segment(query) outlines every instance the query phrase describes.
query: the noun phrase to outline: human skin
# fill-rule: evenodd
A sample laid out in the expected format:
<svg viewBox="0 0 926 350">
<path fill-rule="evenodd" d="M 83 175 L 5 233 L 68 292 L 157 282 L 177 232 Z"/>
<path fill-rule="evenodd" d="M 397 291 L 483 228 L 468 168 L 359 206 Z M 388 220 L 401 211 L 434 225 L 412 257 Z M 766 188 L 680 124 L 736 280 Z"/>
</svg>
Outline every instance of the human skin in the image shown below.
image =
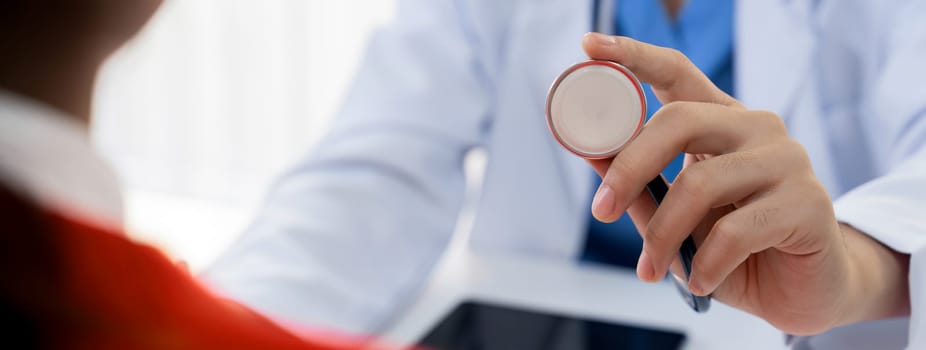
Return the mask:
<svg viewBox="0 0 926 350">
<path fill-rule="evenodd" d="M 696 295 L 712 295 L 720 301 L 763 318 L 782 331 L 798 335 L 816 334 L 837 326 L 910 314 L 907 255 L 895 252 L 850 226 L 836 221 L 832 201 L 814 174 L 806 150 L 789 136 L 782 119 L 771 112 L 750 110 L 712 84 L 681 52 L 638 42 L 628 38 L 589 34 L 582 41 L 589 58 L 614 61 L 626 66 L 651 87 L 664 106 L 650 119 L 637 138 L 612 159 L 588 161 L 604 179 L 591 205 L 594 216 L 601 221 L 612 222 L 628 211 L 645 240 L 636 274 L 644 281 L 659 281 L 670 269 L 679 274 L 677 252 L 684 239 L 693 232 L 699 249 L 694 258 L 688 288 Z M 686 164 L 658 209 L 643 192 L 645 185 L 680 153 L 686 153 Z"/>
</svg>

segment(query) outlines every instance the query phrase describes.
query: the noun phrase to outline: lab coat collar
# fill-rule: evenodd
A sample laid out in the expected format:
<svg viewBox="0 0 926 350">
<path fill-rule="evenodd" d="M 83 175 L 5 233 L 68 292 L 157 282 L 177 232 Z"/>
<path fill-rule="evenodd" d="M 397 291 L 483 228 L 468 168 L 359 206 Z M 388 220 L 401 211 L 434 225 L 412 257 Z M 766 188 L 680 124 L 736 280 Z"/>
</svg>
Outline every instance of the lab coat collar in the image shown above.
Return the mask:
<svg viewBox="0 0 926 350">
<path fill-rule="evenodd" d="M 45 207 L 80 220 L 88 220 L 100 225 L 113 228 L 121 228 L 122 202 L 118 182 L 113 171 L 96 153 L 91 143 L 88 128 L 62 112 L 40 102 L 0 89 L 0 181 Z"/>
</svg>

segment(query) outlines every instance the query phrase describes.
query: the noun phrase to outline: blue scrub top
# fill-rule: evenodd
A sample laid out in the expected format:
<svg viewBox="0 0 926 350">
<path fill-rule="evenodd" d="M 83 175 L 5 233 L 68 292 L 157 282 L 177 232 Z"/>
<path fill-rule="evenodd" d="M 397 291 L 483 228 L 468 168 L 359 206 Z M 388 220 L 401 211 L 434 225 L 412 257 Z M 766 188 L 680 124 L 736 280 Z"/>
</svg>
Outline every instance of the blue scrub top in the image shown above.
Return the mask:
<svg viewBox="0 0 926 350">
<path fill-rule="evenodd" d="M 732 96 L 734 91 L 733 76 L 734 72 L 733 27 L 734 7 L 733 0 L 688 0 L 674 21 L 658 0 L 619 0 L 615 10 L 616 33 L 655 45 L 674 48 L 682 52 L 720 88 Z M 580 260 L 634 268 L 642 248 L 642 241 L 627 214 L 614 224 L 603 224 L 591 216 L 586 241 Z M 648 84 L 643 84 L 648 104 L 648 119 L 662 106 Z M 683 156 L 679 155 L 662 173 L 672 182 L 683 166 Z M 593 191 L 597 190 L 601 180 L 595 173 Z"/>
</svg>

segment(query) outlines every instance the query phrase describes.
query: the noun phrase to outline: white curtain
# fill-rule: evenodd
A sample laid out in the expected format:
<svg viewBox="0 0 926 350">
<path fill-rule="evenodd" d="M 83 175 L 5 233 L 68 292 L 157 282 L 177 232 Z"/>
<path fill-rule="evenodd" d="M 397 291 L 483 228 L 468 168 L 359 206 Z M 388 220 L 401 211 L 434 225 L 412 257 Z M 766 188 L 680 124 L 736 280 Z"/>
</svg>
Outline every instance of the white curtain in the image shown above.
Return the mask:
<svg viewBox="0 0 926 350">
<path fill-rule="evenodd" d="M 98 86 L 94 134 L 99 147 L 115 165 L 128 188 L 220 201 L 228 205 L 254 202 L 259 198 L 272 178 L 306 152 L 326 129 L 327 121 L 337 109 L 372 29 L 393 18 L 394 0 L 169 0 L 138 39 L 114 58 L 105 68 Z"/>
</svg>

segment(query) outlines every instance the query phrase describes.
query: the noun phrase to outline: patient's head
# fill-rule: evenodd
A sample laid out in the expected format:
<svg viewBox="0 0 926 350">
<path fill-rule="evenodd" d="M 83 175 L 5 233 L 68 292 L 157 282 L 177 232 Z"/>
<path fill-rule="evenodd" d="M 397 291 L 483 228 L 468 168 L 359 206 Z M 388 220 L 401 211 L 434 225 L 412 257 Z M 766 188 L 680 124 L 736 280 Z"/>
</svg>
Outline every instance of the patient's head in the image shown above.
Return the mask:
<svg viewBox="0 0 926 350">
<path fill-rule="evenodd" d="M 0 88 L 10 90 L 45 102 L 67 112 L 85 122 L 89 120 L 90 103 L 94 79 L 100 66 L 112 53 L 135 35 L 144 25 L 160 5 L 161 0 L 0 0 Z"/>
<path fill-rule="evenodd" d="M 129 39 L 144 25 L 160 4 L 161 0 L 3 0 L 0 4 L 0 41 L 4 50 L 3 56 L 25 54 L 26 52 L 10 52 L 6 48 L 25 50 L 30 49 L 42 49 L 43 51 L 80 49 L 85 50 L 94 50 L 99 54 L 105 55 L 120 46 Z"/>
</svg>

